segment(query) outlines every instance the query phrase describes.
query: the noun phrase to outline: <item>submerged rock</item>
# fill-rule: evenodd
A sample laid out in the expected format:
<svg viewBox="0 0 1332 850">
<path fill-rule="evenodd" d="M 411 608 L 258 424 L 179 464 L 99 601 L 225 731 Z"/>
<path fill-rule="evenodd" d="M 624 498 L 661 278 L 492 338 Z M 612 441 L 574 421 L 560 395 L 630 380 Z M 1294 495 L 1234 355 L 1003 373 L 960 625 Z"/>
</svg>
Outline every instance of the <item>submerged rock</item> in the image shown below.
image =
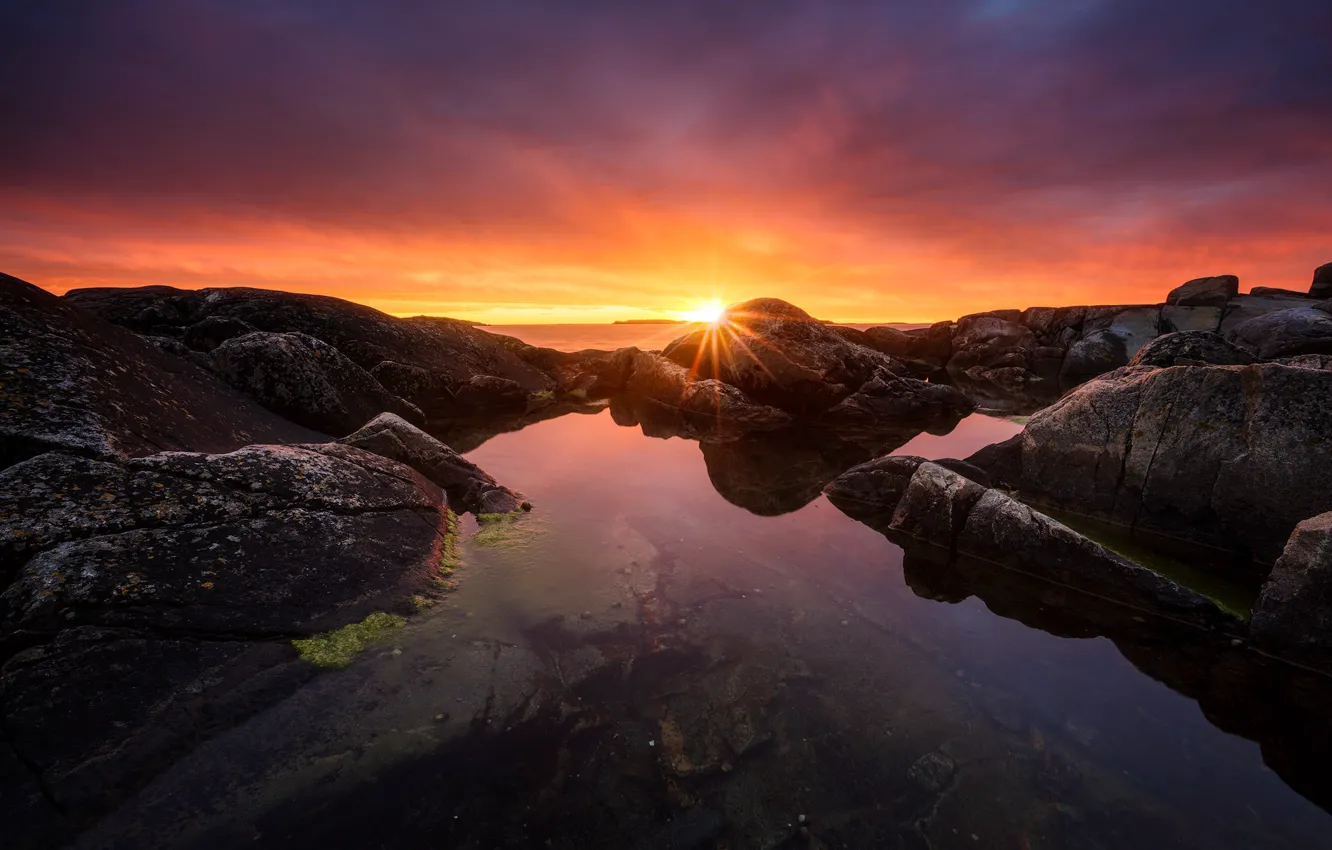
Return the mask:
<svg viewBox="0 0 1332 850">
<path fill-rule="evenodd" d="M 418 424 L 424 424 L 425 418 L 419 409 L 385 390 L 371 374 L 358 366 L 329 344 L 303 333 L 277 333 L 256 332 L 227 340 L 211 352 L 213 369 L 236 388 L 250 395 L 266 407 L 295 422 L 335 436 L 346 434 L 380 412 L 389 411 Z"/>
<path fill-rule="evenodd" d="M 1332 649 L 1332 513 L 1325 513 L 1298 523 L 1263 587 L 1253 612 L 1252 629 L 1255 636 L 1270 643 L 1296 647 Z"/>
<path fill-rule="evenodd" d="M 137 335 L 107 323 L 18 278 L 0 275 L 0 324 L 5 328 L 0 344 L 0 360 L 4 374 L 0 392 L 0 468 L 53 449 L 106 458 L 120 458 L 167 450 L 227 451 L 252 442 L 302 442 L 319 436 L 274 414 L 187 360 L 162 350 Z"/>
<path fill-rule="evenodd" d="M 438 440 L 394 414 L 385 412 L 338 442 L 383 456 L 413 468 L 447 493 L 451 502 L 461 510 L 477 514 L 504 513 L 531 508 L 523 496 L 499 484 L 494 478 Z"/>
</svg>

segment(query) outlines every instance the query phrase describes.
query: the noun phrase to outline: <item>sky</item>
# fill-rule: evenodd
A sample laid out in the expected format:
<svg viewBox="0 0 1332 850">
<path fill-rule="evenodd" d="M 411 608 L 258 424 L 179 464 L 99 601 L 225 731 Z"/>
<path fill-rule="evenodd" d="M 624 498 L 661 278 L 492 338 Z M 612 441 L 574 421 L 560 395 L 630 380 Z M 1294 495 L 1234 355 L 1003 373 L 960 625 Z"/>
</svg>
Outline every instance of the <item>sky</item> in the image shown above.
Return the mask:
<svg viewBox="0 0 1332 850">
<path fill-rule="evenodd" d="M 897 2 L 534 0 L 308 0 L 0 0 L 0 270 L 61 293 L 80 286 L 253 286 L 338 295 L 399 315 L 435 314 L 500 324 L 676 317 L 705 303 L 775 295 L 834 321 L 934 321 L 994 307 L 1155 302 L 1190 277 L 1238 273 L 1242 290 L 1258 284 L 1306 290 L 1315 266 L 1332 260 L 1332 4 L 1325 0 L 948 0 Z"/>
</svg>

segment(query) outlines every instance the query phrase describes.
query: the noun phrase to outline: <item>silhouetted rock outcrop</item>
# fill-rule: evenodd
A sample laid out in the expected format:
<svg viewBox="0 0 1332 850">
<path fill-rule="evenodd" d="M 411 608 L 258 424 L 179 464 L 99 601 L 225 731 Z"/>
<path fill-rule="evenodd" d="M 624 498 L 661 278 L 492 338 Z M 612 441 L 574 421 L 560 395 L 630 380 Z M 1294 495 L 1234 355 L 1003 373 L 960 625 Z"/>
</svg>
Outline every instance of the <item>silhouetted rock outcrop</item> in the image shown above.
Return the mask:
<svg viewBox="0 0 1332 850">
<path fill-rule="evenodd" d="M 1229 299 L 1238 295 L 1239 283 L 1238 277 L 1231 274 L 1194 279 L 1170 291 L 1165 302 L 1170 305 L 1189 306 L 1224 306 Z"/>
<path fill-rule="evenodd" d="M 1323 299 L 1332 298 L 1332 263 L 1327 263 L 1315 269 L 1312 282 L 1308 291 L 1311 297 Z"/>
<path fill-rule="evenodd" d="M 555 388 L 553 379 L 518 356 L 504 337 L 486 333 L 464 322 L 432 317 L 396 318 L 365 306 L 332 297 L 243 288 L 184 290 L 157 286 L 128 289 L 78 289 L 66 294 L 63 299 L 110 321 L 140 333 L 176 337 L 193 348 L 210 351 L 247 327 L 272 333 L 301 333 L 325 342 L 363 370 L 384 377 L 386 389 L 433 417 L 464 415 L 471 412 L 458 402 L 452 391 L 483 375 L 510 382 L 524 395 Z M 496 410 L 495 393 L 483 391 L 468 397 Z M 385 362 L 421 370 L 376 369 Z"/>
</svg>

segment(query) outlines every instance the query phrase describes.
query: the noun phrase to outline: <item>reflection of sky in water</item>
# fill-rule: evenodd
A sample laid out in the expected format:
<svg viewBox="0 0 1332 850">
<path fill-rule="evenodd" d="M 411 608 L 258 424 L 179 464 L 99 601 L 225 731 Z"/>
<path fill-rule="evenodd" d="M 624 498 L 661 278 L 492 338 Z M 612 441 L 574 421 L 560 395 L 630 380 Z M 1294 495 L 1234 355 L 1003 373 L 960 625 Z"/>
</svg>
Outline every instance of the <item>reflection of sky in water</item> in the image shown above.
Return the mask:
<svg viewBox="0 0 1332 850">
<path fill-rule="evenodd" d="M 772 576 L 782 601 L 808 605 L 808 616 L 851 617 L 871 626 L 867 643 L 846 647 L 846 652 L 873 652 L 889 667 L 911 656 L 954 674 L 979 694 L 1001 693 L 1032 726 L 1080 745 L 1084 753 L 1131 778 L 1143 791 L 1182 807 L 1189 817 L 1212 817 L 1215 806 L 1227 811 L 1260 811 L 1264 823 L 1290 820 L 1294 833 L 1328 826 L 1327 817 L 1293 793 L 1263 765 L 1257 744 L 1216 730 L 1202 715 L 1197 703 L 1138 671 L 1107 638 L 1064 639 L 993 614 L 975 597 L 950 605 L 917 597 L 902 581 L 900 549 L 866 526 L 849 519 L 821 498 L 792 514 L 758 517 L 726 501 L 711 488 L 698 444 L 684 439 L 645 439 L 637 428 L 616 428 L 604 412 L 594 416 L 568 416 L 494 438 L 468 456 L 480 466 L 530 496 L 547 523 L 548 545 L 524 556 L 522 568 L 497 561 L 487 569 L 553 574 L 543 598 L 573 610 L 595 607 L 628 534 L 664 560 L 675 559 L 726 584 L 747 588 L 757 574 Z M 1010 420 L 976 415 L 945 436 L 919 435 L 894 453 L 960 457 L 1021 430 Z M 491 577 L 486 594 L 508 585 L 514 607 L 532 606 L 532 588 Z M 762 613 L 750 621 L 736 619 L 735 628 L 773 629 Z"/>
</svg>

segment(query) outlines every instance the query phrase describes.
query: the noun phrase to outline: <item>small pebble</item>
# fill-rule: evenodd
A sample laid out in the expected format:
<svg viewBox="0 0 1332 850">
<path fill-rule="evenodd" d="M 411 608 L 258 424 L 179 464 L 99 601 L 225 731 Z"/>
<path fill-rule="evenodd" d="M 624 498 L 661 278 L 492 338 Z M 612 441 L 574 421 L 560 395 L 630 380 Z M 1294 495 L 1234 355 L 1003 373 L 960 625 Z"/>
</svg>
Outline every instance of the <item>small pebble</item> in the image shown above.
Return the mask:
<svg viewBox="0 0 1332 850">
<path fill-rule="evenodd" d="M 403 651 L 399 648 L 395 648 L 390 652 L 394 656 L 399 656 L 403 654 Z"/>
<path fill-rule="evenodd" d="M 840 625 L 844 627 L 849 625 L 849 621 L 847 620 L 842 620 L 840 624 Z"/>
<path fill-rule="evenodd" d="M 677 626 L 684 626 L 687 624 L 687 620 L 682 617 L 677 620 Z"/>
<path fill-rule="evenodd" d="M 647 744 L 651 747 L 655 747 L 655 740 L 650 739 Z"/>
<path fill-rule="evenodd" d="M 1242 645 L 1243 643 L 1242 639 L 1238 638 L 1233 638 L 1230 642 L 1232 646 L 1236 646 L 1237 647 Z"/>
<path fill-rule="evenodd" d="M 443 720 L 445 715 L 442 713 L 440 713 L 434 716 L 436 721 L 441 721 Z"/>
<path fill-rule="evenodd" d="M 588 611 L 584 611 L 579 615 L 581 619 L 587 620 L 592 618 L 592 614 Z"/>
<path fill-rule="evenodd" d="M 620 601 L 616 601 L 611 604 L 612 609 L 618 609 L 622 607 L 623 603 Z"/>
<path fill-rule="evenodd" d="M 799 814 L 797 820 L 798 824 L 802 824 L 806 823 L 807 818 L 805 814 Z"/>
</svg>

